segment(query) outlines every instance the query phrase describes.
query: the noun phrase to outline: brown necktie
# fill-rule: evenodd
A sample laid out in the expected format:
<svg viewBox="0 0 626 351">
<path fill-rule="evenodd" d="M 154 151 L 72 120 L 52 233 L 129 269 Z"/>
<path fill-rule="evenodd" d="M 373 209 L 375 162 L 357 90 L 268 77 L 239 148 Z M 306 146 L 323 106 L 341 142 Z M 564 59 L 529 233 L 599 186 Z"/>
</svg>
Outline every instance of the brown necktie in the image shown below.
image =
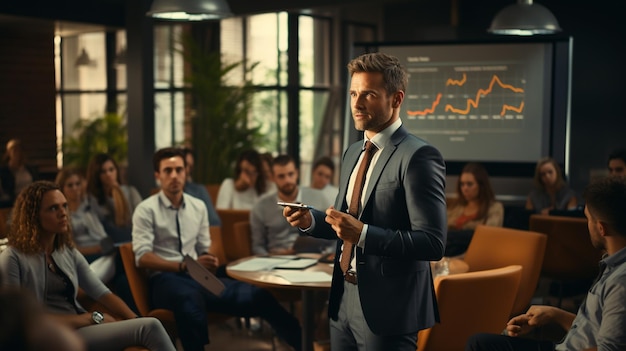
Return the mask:
<svg viewBox="0 0 626 351">
<path fill-rule="evenodd" d="M 348 212 L 356 218 L 358 218 L 360 203 L 361 205 L 361 195 L 365 182 L 366 174 L 374 154 L 379 149 L 368 140 L 365 144 L 365 148 L 363 158 L 360 164 L 355 181 Z M 348 271 L 351 259 L 352 258 L 353 244 L 344 241 L 342 254 L 340 262 L 340 266 L 344 274 Z"/>
</svg>

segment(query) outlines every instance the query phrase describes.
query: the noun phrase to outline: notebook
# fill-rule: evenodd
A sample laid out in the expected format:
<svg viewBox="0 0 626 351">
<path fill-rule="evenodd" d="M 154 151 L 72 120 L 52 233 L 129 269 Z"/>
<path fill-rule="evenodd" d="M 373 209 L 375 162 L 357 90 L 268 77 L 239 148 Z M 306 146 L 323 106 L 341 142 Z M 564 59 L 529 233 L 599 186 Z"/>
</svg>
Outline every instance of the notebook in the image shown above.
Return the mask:
<svg viewBox="0 0 626 351">
<path fill-rule="evenodd" d="M 212 273 L 194 259 L 187 254 L 184 259 L 188 272 L 192 278 L 209 291 L 217 296 L 219 296 L 225 288 L 224 284 Z"/>
</svg>

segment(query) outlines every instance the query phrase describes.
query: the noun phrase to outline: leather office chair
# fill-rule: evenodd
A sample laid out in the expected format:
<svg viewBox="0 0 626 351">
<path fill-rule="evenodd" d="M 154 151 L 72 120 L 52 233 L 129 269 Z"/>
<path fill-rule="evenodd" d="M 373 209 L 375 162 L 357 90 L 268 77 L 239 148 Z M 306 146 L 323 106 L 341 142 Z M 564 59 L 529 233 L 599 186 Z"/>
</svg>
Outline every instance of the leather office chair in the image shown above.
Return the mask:
<svg viewBox="0 0 626 351">
<path fill-rule="evenodd" d="M 4 238 L 7 236 L 9 227 L 8 222 L 12 208 L 8 207 L 9 208 L 0 208 L 0 239 Z"/>
<path fill-rule="evenodd" d="M 226 262 L 226 258 L 224 250 L 223 243 L 222 231 L 221 226 L 210 226 L 210 234 L 211 244 L 208 252 L 216 256 L 221 264 L 223 264 Z"/>
<path fill-rule="evenodd" d="M 442 276 L 435 278 L 435 290 L 438 303 L 441 322 L 436 324 L 431 328 L 423 330 L 418 333 L 418 351 L 456 351 L 463 350 L 468 338 L 475 333 L 500 333 L 509 319 L 509 315 L 516 297 L 522 274 L 522 265 L 511 265 L 501 268 Z"/>
<path fill-rule="evenodd" d="M 560 216 L 544 215 L 535 214 L 530 217 L 529 226 L 533 231 L 544 233 L 547 237 L 547 243 L 541 270 L 541 276 L 554 281 L 559 284 L 558 299 L 558 305 L 561 306 L 563 295 L 563 287 L 564 283 L 581 282 L 587 282 L 591 283 L 598 273 L 598 263 L 602 256 L 602 252 L 593 247 L 590 238 L 586 219 Z"/>
<path fill-rule="evenodd" d="M 499 227 L 479 225 L 476 229 L 463 259 L 469 266 L 469 271 L 472 272 L 503 267 L 510 265 L 519 265 L 523 267 L 520 287 L 510 314 L 512 316 L 525 313 L 537 288 L 547 240 L 544 234 L 530 231 Z"/>
<path fill-rule="evenodd" d="M 246 240 L 239 240 L 234 232 L 234 224 L 240 222 L 249 221 L 250 212 L 249 210 L 217 209 L 217 212 L 222 222 L 221 235 L 222 233 L 222 242 L 224 251 L 225 259 L 222 263 L 226 264 L 242 257 L 241 252 L 251 252 L 251 247 L 249 238 Z M 246 256 L 242 256 L 245 257 L 250 256 L 250 253 Z"/>
<path fill-rule="evenodd" d="M 217 202 L 217 195 L 218 195 L 221 184 L 217 183 L 219 184 L 205 184 L 205 186 L 214 204 Z"/>
</svg>

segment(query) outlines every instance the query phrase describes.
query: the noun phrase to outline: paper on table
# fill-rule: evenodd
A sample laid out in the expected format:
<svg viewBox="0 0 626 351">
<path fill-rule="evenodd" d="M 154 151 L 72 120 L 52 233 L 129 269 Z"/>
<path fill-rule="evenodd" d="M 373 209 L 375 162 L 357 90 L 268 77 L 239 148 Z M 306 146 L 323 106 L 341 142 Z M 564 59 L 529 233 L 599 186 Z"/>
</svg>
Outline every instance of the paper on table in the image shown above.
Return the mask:
<svg viewBox="0 0 626 351">
<path fill-rule="evenodd" d="M 279 276 L 293 283 L 303 283 L 326 282 L 331 282 L 332 276 L 326 272 L 312 271 L 295 271 L 289 270 L 285 271 L 281 270 L 276 270 L 274 275 Z"/>
<path fill-rule="evenodd" d="M 277 266 L 291 261 L 290 259 L 281 259 L 266 257 L 256 257 L 229 267 L 230 269 L 242 271 L 259 271 L 270 270 Z"/>
<path fill-rule="evenodd" d="M 303 269 L 314 265 L 317 264 L 317 259 L 309 258 L 299 258 L 301 259 L 290 260 L 284 263 L 280 263 L 280 264 L 275 266 L 274 268 L 279 269 Z"/>
</svg>

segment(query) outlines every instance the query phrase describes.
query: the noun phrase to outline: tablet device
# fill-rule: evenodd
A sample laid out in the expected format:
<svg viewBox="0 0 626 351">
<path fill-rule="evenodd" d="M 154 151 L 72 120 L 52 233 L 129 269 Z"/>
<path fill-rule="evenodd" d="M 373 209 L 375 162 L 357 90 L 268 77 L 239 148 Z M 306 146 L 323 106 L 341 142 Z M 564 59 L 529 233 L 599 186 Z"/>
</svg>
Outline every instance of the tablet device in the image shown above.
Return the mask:
<svg viewBox="0 0 626 351">
<path fill-rule="evenodd" d="M 313 209 L 313 207 L 311 206 L 299 203 L 286 202 L 278 201 L 277 204 L 284 207 L 288 206 L 292 208 L 307 209 Z"/>
<path fill-rule="evenodd" d="M 194 259 L 188 255 L 185 255 L 184 260 L 188 272 L 192 278 L 209 291 L 217 296 L 221 294 L 225 287 L 223 283 L 212 273 Z"/>
</svg>

